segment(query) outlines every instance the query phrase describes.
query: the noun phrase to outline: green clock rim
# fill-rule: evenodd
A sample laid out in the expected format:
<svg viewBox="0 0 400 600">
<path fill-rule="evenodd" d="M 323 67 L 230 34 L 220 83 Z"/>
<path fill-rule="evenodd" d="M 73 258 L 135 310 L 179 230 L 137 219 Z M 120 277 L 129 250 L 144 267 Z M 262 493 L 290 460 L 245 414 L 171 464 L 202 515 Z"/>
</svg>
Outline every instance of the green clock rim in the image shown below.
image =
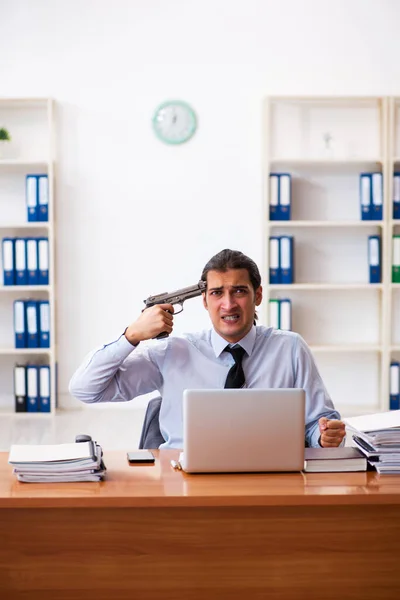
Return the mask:
<svg viewBox="0 0 400 600">
<path fill-rule="evenodd" d="M 185 143 L 189 141 L 193 136 L 197 128 L 197 116 L 194 110 L 187 102 L 179 100 L 170 100 L 164 102 L 157 106 L 152 121 L 154 131 L 159 140 L 167 144 L 172 145 L 177 145 Z M 187 135 L 183 138 L 175 140 L 171 140 L 163 136 L 159 131 L 156 124 L 157 116 L 160 111 L 165 108 L 172 105 L 177 105 L 182 107 L 188 110 L 191 116 L 192 120 L 192 125 Z"/>
</svg>

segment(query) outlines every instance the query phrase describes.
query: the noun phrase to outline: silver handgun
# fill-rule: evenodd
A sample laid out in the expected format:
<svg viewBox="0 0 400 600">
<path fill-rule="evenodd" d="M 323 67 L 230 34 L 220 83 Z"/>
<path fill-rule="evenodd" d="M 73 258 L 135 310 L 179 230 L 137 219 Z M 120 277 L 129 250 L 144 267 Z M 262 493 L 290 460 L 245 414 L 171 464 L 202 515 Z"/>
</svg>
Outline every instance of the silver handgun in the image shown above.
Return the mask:
<svg viewBox="0 0 400 600">
<path fill-rule="evenodd" d="M 178 312 L 174 312 L 175 316 L 183 311 L 183 303 L 188 299 L 199 296 L 206 291 L 206 282 L 200 280 L 197 284 L 185 288 L 179 289 L 170 293 L 167 292 L 152 296 L 149 296 L 144 302 L 147 308 L 151 307 L 158 304 L 171 304 L 173 305 L 178 304 L 182 307 Z M 168 337 L 168 332 L 162 332 L 155 338 L 158 339 Z"/>
</svg>

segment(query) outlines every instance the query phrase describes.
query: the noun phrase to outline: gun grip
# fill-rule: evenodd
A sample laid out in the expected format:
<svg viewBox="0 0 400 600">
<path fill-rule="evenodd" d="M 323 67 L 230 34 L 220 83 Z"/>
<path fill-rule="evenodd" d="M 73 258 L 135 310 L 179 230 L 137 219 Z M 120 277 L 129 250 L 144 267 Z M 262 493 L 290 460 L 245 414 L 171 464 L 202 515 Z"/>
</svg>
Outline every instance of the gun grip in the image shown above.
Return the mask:
<svg viewBox="0 0 400 600">
<path fill-rule="evenodd" d="M 170 335 L 166 332 L 162 332 L 154 338 L 152 339 L 162 339 L 167 337 Z"/>
<path fill-rule="evenodd" d="M 154 338 L 152 339 L 162 339 L 170 336 L 169 335 L 166 331 L 164 332 L 162 332 L 159 334 Z M 172 312 L 167 310 L 166 312 L 171 313 L 169 312 Z"/>
</svg>

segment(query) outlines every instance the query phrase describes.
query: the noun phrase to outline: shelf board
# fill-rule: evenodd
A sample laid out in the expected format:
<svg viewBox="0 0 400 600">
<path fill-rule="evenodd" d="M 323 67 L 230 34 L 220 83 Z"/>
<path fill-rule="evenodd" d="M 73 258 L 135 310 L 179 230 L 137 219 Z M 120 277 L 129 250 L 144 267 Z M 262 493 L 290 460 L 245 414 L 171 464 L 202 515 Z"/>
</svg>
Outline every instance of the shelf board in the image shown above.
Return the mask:
<svg viewBox="0 0 400 600">
<path fill-rule="evenodd" d="M 400 352 L 400 345 L 392 345 L 394 346 L 390 346 L 390 349 L 389 347 L 390 352 Z"/>
<path fill-rule="evenodd" d="M 47 220 L 42 222 L 36 222 L 14 223 L 6 224 L 0 223 L 0 230 L 21 229 L 50 229 L 50 224 Z"/>
<path fill-rule="evenodd" d="M 54 413 L 50 412 L 16 412 L 10 409 L 0 408 L 0 418 L 6 417 L 21 418 L 48 419 L 54 416 Z"/>
<path fill-rule="evenodd" d="M 379 345 L 369 344 L 344 344 L 342 345 L 311 345 L 309 346 L 312 352 L 319 353 L 339 353 L 352 352 L 356 353 L 373 352 L 381 352 L 383 348 Z"/>
<path fill-rule="evenodd" d="M 306 158 L 284 157 L 274 157 L 270 159 L 271 168 L 277 165 L 287 165 L 294 168 L 314 167 L 319 168 L 317 167 L 342 168 L 349 168 L 353 169 L 358 168 L 363 168 L 367 165 L 375 167 L 378 165 L 381 166 L 383 162 L 383 159 L 378 157 L 342 159 L 316 158 Z"/>
<path fill-rule="evenodd" d="M 390 289 L 395 290 L 396 290 L 400 289 L 400 283 L 390 283 Z"/>
<path fill-rule="evenodd" d="M 45 108 L 51 99 L 47 97 L 20 97 L 14 98 L 0 97 L 0 108 L 27 108 L 36 107 Z"/>
<path fill-rule="evenodd" d="M 41 168 L 44 167 L 47 169 L 51 163 L 46 159 L 31 160 L 21 159 L 0 159 L 0 167 L 12 167 L 32 169 L 39 167 Z"/>
<path fill-rule="evenodd" d="M 340 108 L 344 107 L 367 108 L 371 107 L 376 108 L 380 107 L 382 101 L 381 97 L 365 95 L 367 96 L 348 96 L 344 95 L 324 96 L 312 96 L 302 95 L 298 96 L 288 95 L 280 95 L 278 96 L 269 96 L 268 101 L 272 104 L 284 104 L 298 106 L 315 106 L 323 108 L 328 107 Z"/>
<path fill-rule="evenodd" d="M 49 285 L 18 285 L 8 286 L 0 285 L 0 293 L 3 292 L 24 292 L 29 291 L 27 292 L 36 291 L 49 291 L 50 287 Z"/>
<path fill-rule="evenodd" d="M 47 355 L 51 354 L 52 350 L 51 348 L 0 348 L 0 355 L 11 355 L 9 356 L 17 355 L 15 356 L 22 355 Z"/>
<path fill-rule="evenodd" d="M 384 221 L 332 221 L 295 220 L 279 221 L 270 220 L 268 223 L 269 227 L 330 227 L 334 228 L 343 227 L 353 228 L 364 227 L 383 227 L 385 223 Z"/>
<path fill-rule="evenodd" d="M 271 290 L 334 290 L 380 290 L 383 288 L 382 284 L 376 284 L 362 283 L 358 284 L 346 283 L 341 284 L 339 283 L 297 283 L 292 284 L 269 284 L 268 287 Z"/>
</svg>

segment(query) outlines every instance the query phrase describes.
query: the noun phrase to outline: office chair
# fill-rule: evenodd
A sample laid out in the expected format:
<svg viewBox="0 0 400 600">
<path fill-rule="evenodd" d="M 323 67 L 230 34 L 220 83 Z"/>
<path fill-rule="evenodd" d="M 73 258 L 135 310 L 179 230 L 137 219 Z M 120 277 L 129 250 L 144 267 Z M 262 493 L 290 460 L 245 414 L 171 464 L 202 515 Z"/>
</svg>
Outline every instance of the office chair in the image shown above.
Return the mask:
<svg viewBox="0 0 400 600">
<path fill-rule="evenodd" d="M 165 441 L 161 433 L 159 425 L 159 415 L 161 406 L 162 398 L 158 396 L 149 401 L 146 411 L 139 444 L 139 449 L 157 449 Z"/>
</svg>

